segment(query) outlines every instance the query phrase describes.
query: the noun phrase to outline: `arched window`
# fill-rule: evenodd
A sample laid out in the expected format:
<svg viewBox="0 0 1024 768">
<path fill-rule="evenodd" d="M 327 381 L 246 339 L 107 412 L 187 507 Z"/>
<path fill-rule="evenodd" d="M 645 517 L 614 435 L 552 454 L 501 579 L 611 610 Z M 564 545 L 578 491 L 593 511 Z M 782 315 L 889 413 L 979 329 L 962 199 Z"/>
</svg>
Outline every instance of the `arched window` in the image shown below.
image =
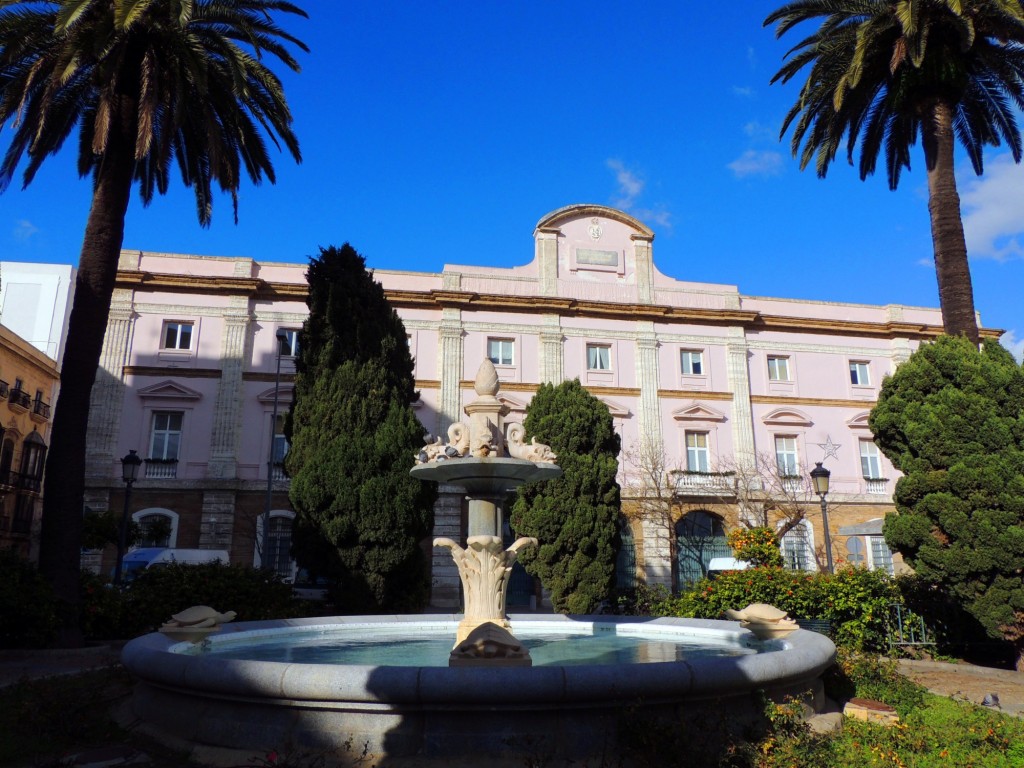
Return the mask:
<svg viewBox="0 0 1024 768">
<path fill-rule="evenodd" d="M 726 541 L 724 524 L 722 518 L 705 510 L 697 510 L 682 517 L 675 525 L 675 533 L 677 552 L 677 570 L 676 589 L 681 590 L 706 576 L 710 562 L 714 557 L 730 557 L 732 552 Z"/>
<path fill-rule="evenodd" d="M 41 486 L 47 446 L 37 431 L 33 430 L 23 441 L 20 470 L 22 486 L 28 490 L 39 492 Z"/>
<path fill-rule="evenodd" d="M 168 547 L 173 548 L 177 546 L 177 536 L 179 524 L 179 515 L 170 509 L 160 508 L 146 508 L 132 513 L 132 519 L 140 528 L 140 537 L 135 546 L 140 547 Z"/>
<path fill-rule="evenodd" d="M 11 437 L 6 437 L 3 442 L 2 449 L 0 449 L 0 484 L 9 485 L 14 485 L 13 479 L 11 473 L 15 443 Z"/>
</svg>

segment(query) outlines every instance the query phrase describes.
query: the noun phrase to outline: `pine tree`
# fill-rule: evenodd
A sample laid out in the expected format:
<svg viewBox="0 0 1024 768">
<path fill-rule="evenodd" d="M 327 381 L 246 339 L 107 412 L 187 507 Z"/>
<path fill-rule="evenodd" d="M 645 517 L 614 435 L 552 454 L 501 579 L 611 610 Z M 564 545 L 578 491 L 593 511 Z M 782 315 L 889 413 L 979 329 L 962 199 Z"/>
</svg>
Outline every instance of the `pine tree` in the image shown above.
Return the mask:
<svg viewBox="0 0 1024 768">
<path fill-rule="evenodd" d="M 577 379 L 556 385 L 542 384 L 528 407 L 524 425 L 527 435 L 551 446 L 563 471 L 561 478 L 542 483 L 528 484 L 520 489 L 513 506 L 510 523 L 518 535 L 537 537 L 539 548 L 519 553 L 528 572 L 538 577 L 550 592 L 555 610 L 579 614 L 593 613 L 602 601 L 610 597 L 615 584 L 615 564 L 619 543 L 620 490 L 616 479 L 620 442 L 607 407 L 584 388 Z"/>
<path fill-rule="evenodd" d="M 286 419 L 285 432 L 291 446 L 284 462 L 291 479 L 290 498 L 297 515 L 293 535 L 293 555 L 304 568 L 337 581 L 339 608 L 352 612 L 416 610 L 425 605 L 430 585 L 421 541 L 432 532 L 435 488 L 409 476 L 414 454 L 423 444 L 424 431 L 410 407 L 418 397 L 414 388 L 413 367 L 404 326 L 360 256 L 349 244 L 322 249 L 308 270 L 310 315 L 301 332 L 293 406 Z"/>
<path fill-rule="evenodd" d="M 980 349 L 964 338 L 942 337 L 931 344 L 923 345 L 885 381 L 869 422 L 880 448 L 904 475 L 896 485 L 894 497 L 898 513 L 887 516 L 883 531 L 889 546 L 900 553 L 921 578 L 952 595 L 982 625 L 991 637 L 1005 639 L 1017 647 L 1019 670 L 1024 653 L 1024 371 L 996 341 L 985 341 Z"/>
</svg>

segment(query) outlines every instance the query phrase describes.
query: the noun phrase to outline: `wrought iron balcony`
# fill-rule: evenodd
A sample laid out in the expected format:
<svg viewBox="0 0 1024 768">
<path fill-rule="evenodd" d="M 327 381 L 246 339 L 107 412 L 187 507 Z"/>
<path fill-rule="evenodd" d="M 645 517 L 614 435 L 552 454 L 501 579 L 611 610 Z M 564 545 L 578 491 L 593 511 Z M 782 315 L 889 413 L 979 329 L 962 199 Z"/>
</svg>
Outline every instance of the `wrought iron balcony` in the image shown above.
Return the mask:
<svg viewBox="0 0 1024 768">
<path fill-rule="evenodd" d="M 38 399 L 33 402 L 31 415 L 33 420 L 43 422 L 48 421 L 50 417 L 50 404 L 46 403 L 40 399 Z"/>
<path fill-rule="evenodd" d="M 6 399 L 9 394 L 9 385 L 7 381 L 0 380 L 0 398 Z"/>
<path fill-rule="evenodd" d="M 26 412 L 32 407 L 32 397 L 24 390 L 15 388 L 11 390 L 8 395 L 9 406 L 16 411 L 22 412 Z"/>
</svg>

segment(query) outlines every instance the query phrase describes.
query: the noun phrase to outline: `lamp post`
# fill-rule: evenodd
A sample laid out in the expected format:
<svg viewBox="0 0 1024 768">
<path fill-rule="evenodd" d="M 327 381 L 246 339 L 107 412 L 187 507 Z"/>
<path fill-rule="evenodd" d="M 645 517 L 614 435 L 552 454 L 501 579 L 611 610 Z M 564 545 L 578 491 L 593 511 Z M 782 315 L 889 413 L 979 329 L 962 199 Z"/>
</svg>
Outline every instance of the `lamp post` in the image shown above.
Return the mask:
<svg viewBox="0 0 1024 768">
<path fill-rule="evenodd" d="M 834 573 L 827 509 L 827 495 L 829 491 L 830 477 L 830 471 L 824 468 L 821 462 L 817 462 L 815 468 L 810 471 L 810 475 L 814 491 L 820 498 L 828 573 Z"/>
<path fill-rule="evenodd" d="M 281 368 L 282 350 L 288 338 L 286 329 L 280 328 L 276 331 L 277 349 L 275 381 L 267 469 L 268 473 L 265 505 L 260 543 L 260 560 L 261 568 L 269 567 L 268 549 L 270 516 L 272 504 L 274 460 L 274 446 L 276 434 L 276 421 L 278 412 L 280 372 Z"/>
<path fill-rule="evenodd" d="M 138 476 L 139 468 L 143 461 L 137 454 L 135 450 L 130 450 L 128 454 L 121 459 L 122 467 L 122 478 L 126 486 L 122 516 L 119 528 L 117 551 L 117 557 L 114 575 L 114 584 L 120 586 L 122 582 L 122 563 L 126 545 L 130 499 L 132 487 Z"/>
</svg>

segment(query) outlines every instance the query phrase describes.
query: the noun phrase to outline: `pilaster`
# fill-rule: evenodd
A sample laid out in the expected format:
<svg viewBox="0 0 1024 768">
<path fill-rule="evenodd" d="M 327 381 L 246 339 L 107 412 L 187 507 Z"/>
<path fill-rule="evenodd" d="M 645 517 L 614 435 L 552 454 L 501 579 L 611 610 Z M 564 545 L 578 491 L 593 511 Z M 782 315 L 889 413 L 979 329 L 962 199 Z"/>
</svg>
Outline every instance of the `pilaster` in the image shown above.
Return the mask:
<svg viewBox="0 0 1024 768">
<path fill-rule="evenodd" d="M 535 249 L 540 281 L 540 295 L 545 296 L 557 296 L 558 261 L 557 240 L 560 233 L 558 229 L 539 229 L 535 235 Z"/>
<path fill-rule="evenodd" d="M 748 361 L 748 348 L 743 328 L 730 326 L 726 345 L 728 388 L 733 393 L 731 418 L 733 446 L 733 459 L 738 467 L 756 467 L 756 450 L 753 431 L 753 422 Z"/>
<path fill-rule="evenodd" d="M 440 386 L 440 418 L 439 422 L 442 435 L 446 433 L 449 426 L 461 419 L 461 381 L 463 368 L 464 334 L 461 317 L 461 311 L 457 308 L 443 308 L 439 332 L 441 381 Z"/>
<path fill-rule="evenodd" d="M 674 531 L 671 526 L 665 526 L 664 521 L 645 515 L 642 521 L 643 549 L 644 557 L 644 575 L 647 586 L 663 585 L 671 591 L 673 587 L 672 570 L 672 550 L 670 537 L 674 535 Z"/>
<path fill-rule="evenodd" d="M 540 343 L 540 375 L 541 383 L 560 384 L 564 379 L 563 337 L 559 315 L 542 315 L 542 329 L 539 335 Z"/>
<path fill-rule="evenodd" d="M 440 608 L 458 609 L 461 605 L 460 580 L 458 569 L 448 549 L 434 547 L 432 551 L 431 564 L 431 605 Z M 434 507 L 434 537 L 445 537 L 460 542 L 465 538 L 462 529 L 462 505 L 465 492 L 459 487 L 439 484 L 437 500 Z"/>
<path fill-rule="evenodd" d="M 224 315 L 224 329 L 221 342 L 220 360 L 221 376 L 219 380 L 211 434 L 210 459 L 207 469 L 207 477 L 222 479 L 235 477 L 243 395 L 243 371 L 248 357 L 251 316 L 247 297 L 232 297 L 230 306 Z"/>
<path fill-rule="evenodd" d="M 221 549 L 231 551 L 235 521 L 235 491 L 208 491 L 204 492 L 200 526 L 199 549 Z"/>
<path fill-rule="evenodd" d="M 86 446 L 86 477 L 92 480 L 106 480 L 110 478 L 114 464 L 120 458 L 117 454 L 121 417 L 124 407 L 125 386 L 123 371 L 131 344 L 135 320 L 132 290 L 115 289 L 112 298 L 108 321 L 95 380 L 90 397 L 89 423 Z"/>
<path fill-rule="evenodd" d="M 650 304 L 654 303 L 654 272 L 652 248 L 652 237 L 644 235 L 632 235 L 634 247 L 637 293 L 639 303 Z"/>
<path fill-rule="evenodd" d="M 658 394 L 659 372 L 657 349 L 658 344 L 652 321 L 639 321 L 637 324 L 636 339 L 637 376 L 640 393 L 638 420 L 641 437 L 646 449 L 653 451 L 652 455 L 660 455 L 663 445 L 660 405 Z"/>
</svg>

